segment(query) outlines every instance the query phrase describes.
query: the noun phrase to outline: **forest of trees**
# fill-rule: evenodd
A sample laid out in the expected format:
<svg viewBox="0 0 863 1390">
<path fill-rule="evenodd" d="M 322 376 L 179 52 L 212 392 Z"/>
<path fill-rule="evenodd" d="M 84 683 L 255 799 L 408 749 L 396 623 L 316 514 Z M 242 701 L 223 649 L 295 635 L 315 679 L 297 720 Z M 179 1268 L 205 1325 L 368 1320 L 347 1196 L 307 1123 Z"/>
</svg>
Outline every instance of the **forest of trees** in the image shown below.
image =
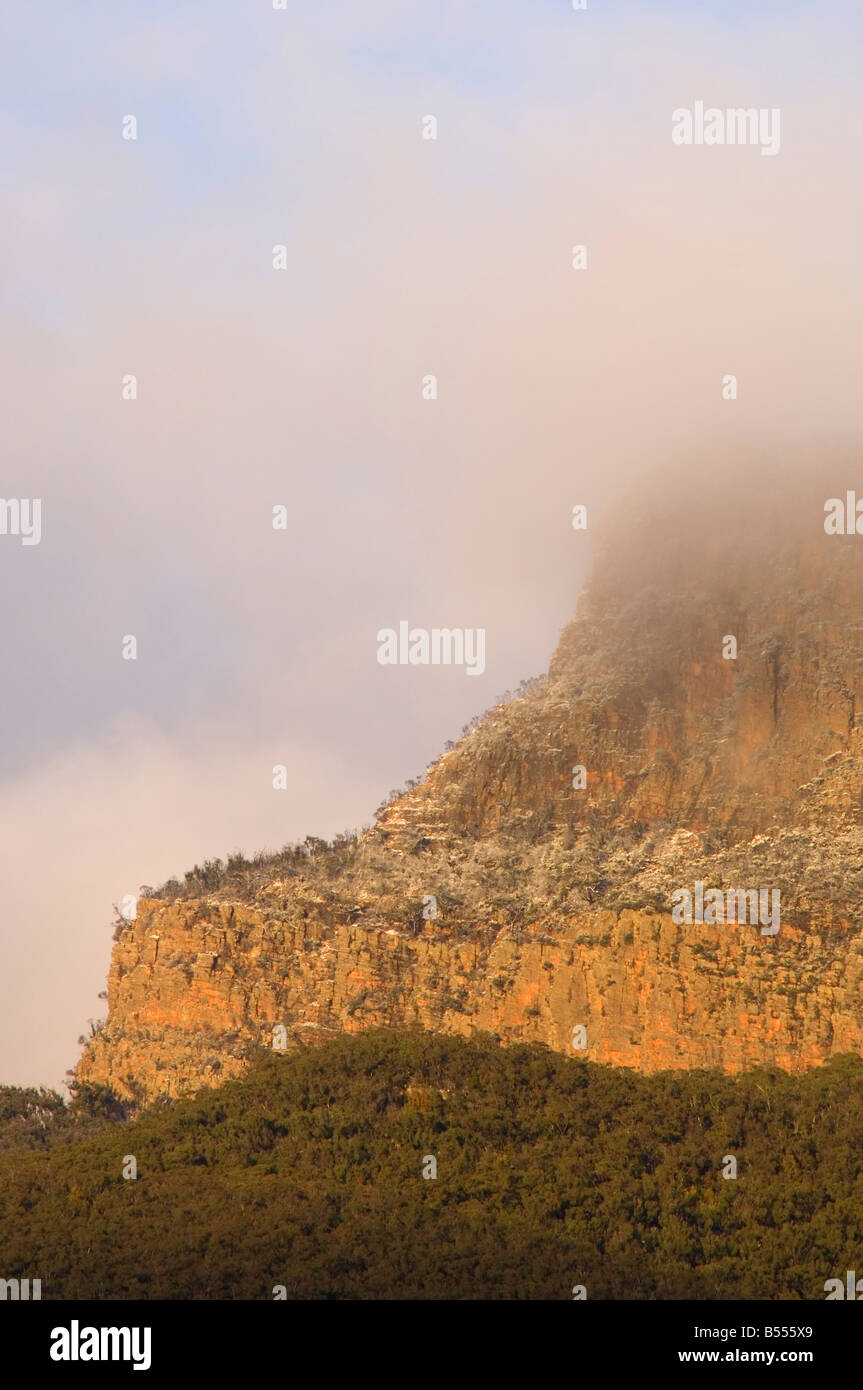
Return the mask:
<svg viewBox="0 0 863 1390">
<path fill-rule="evenodd" d="M 130 1121 L 108 1093 L 81 1087 L 70 1106 L 52 1092 L 0 1087 L 0 1276 L 41 1278 L 43 1298 L 271 1299 L 276 1285 L 299 1299 L 571 1299 L 573 1285 L 584 1285 L 590 1299 L 824 1299 L 824 1281 L 863 1267 L 863 1059 L 848 1055 L 800 1076 L 764 1069 L 733 1078 L 705 1071 L 644 1076 L 558 1055 L 539 1045 L 500 1046 L 496 1041 L 374 1031 L 288 1054 L 257 1055 L 244 1078 L 186 1100 L 156 1105 Z M 737 1160 L 737 1178 L 722 1177 L 729 1155 Z M 137 1179 L 123 1179 L 130 1155 L 137 1161 Z"/>
</svg>

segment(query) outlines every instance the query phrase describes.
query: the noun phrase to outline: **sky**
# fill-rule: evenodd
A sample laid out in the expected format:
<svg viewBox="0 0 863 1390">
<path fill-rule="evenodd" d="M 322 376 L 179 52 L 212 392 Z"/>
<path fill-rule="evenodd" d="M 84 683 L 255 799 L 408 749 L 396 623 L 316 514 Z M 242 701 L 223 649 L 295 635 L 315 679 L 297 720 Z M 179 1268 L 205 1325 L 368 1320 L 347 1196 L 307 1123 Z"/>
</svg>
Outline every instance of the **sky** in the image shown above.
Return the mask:
<svg viewBox="0 0 863 1390">
<path fill-rule="evenodd" d="M 80 0 L 80 4 L 9 5 L 0 19 L 0 297 L 5 439 L 0 497 L 42 499 L 41 543 L 0 534 L 2 681 L 0 736 L 0 1083 L 61 1085 L 106 983 L 114 902 L 205 859 L 367 825 L 383 796 L 423 769 L 472 717 L 547 664 L 588 574 L 592 523 L 602 509 L 628 507 L 627 479 L 685 458 L 696 472 L 719 446 L 738 458 L 758 439 L 779 453 L 795 439 L 859 432 L 861 9 L 855 4 L 615 4 L 533 0 L 427 4 L 385 0 L 299 4 Z M 695 103 L 781 110 L 781 148 L 774 158 L 751 146 L 674 146 L 671 113 Z M 486 629 L 486 670 L 379 665 L 377 632 L 404 619 L 417 626 Z M 571 526 L 575 504 L 588 506 L 587 532 Z M 573 269 L 572 246 L 587 246 L 587 268 Z M 738 377 L 737 399 L 722 398 L 725 375 Z M 274 765 L 287 767 L 287 789 L 272 788 Z M 437 400 L 422 398 L 426 375 L 437 376 Z M 122 659 L 126 635 L 137 637 L 137 660 Z M 287 508 L 287 528 L 272 529 L 275 505 Z M 137 377 L 137 399 L 122 399 L 126 376 Z M 427 115 L 437 120 L 437 139 L 422 139 Z M 137 139 L 122 138 L 127 115 L 137 120 Z M 285 247 L 285 269 L 273 269 L 273 247 Z"/>
</svg>

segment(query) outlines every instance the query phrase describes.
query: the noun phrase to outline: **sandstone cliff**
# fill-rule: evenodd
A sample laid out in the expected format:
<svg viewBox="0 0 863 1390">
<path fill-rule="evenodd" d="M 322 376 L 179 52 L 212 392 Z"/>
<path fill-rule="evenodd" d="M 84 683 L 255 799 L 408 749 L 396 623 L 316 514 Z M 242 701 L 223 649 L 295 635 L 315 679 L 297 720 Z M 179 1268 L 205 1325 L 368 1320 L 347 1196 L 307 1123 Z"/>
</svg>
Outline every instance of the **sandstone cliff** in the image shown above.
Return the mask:
<svg viewBox="0 0 863 1390">
<path fill-rule="evenodd" d="M 643 1069 L 716 1065 L 728 1071 L 767 1061 L 792 1069 L 816 1065 L 836 1052 L 863 1052 L 863 549 L 863 537 L 825 536 L 823 501 L 836 490 L 809 475 L 785 488 L 768 469 L 757 491 L 689 482 L 660 505 L 643 496 L 634 514 L 612 513 L 595 549 L 593 577 L 543 679 L 522 698 L 498 707 L 356 840 L 210 870 L 208 878 L 140 900 L 135 922 L 119 926 L 110 968 L 108 1025 L 84 1050 L 77 1077 L 142 1101 L 239 1073 L 250 1046 L 272 1046 L 274 1025 L 285 1025 L 289 1046 L 375 1025 L 413 1025 L 465 1034 L 478 1029 L 571 1050 L 573 1027 L 586 1027 L 586 1057 Z M 780 889 L 781 929 L 770 938 L 755 925 L 675 923 L 671 895 L 697 881 L 710 887 Z M 729 635 L 738 643 L 736 660 L 722 656 Z M 577 766 L 586 769 L 586 788 L 572 787 Z"/>
</svg>

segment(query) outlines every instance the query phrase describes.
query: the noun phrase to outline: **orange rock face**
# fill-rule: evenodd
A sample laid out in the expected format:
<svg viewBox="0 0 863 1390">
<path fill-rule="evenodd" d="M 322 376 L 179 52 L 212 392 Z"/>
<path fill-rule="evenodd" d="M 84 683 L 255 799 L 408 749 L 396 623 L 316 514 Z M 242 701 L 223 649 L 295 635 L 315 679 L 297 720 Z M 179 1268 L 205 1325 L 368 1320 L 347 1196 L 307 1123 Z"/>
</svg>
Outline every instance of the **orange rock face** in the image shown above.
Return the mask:
<svg viewBox="0 0 863 1390">
<path fill-rule="evenodd" d="M 245 1043 L 273 1046 L 273 1025 L 285 1024 L 293 1044 L 374 1026 L 417 1026 L 465 1035 L 479 1028 L 510 1040 L 537 1040 L 572 1053 L 573 1027 L 585 1025 L 588 1045 L 572 1055 L 647 1070 L 701 1066 L 733 1071 L 766 1061 L 793 1070 L 818 1064 L 836 1052 L 863 1052 L 863 934 L 805 932 L 784 926 L 776 938 L 764 939 L 753 926 L 686 927 L 658 914 L 630 910 L 594 913 L 580 919 L 533 923 L 514 936 L 512 929 L 480 930 L 473 941 L 457 941 L 444 931 L 414 937 L 350 925 L 296 929 L 267 926 L 261 913 L 221 904 L 202 921 L 198 903 L 147 901 L 115 949 L 109 978 L 109 1026 L 90 1043 L 78 1071 L 79 1079 L 102 1082 L 124 1097 L 179 1093 L 241 1073 Z M 150 931 L 160 930 L 159 959 L 154 963 Z"/>
<path fill-rule="evenodd" d="M 592 581 L 560 642 L 547 677 L 520 700 L 497 707 L 352 846 L 241 881 L 227 874 L 207 898 L 142 898 L 136 921 L 121 929 L 110 964 L 108 1024 L 85 1050 L 77 1075 L 143 1101 L 239 1074 L 250 1045 L 272 1046 L 274 1026 L 284 1025 L 291 1046 L 373 1026 L 415 1026 L 463 1034 L 479 1029 L 571 1052 L 574 1027 L 585 1026 L 588 1044 L 575 1055 L 646 1070 L 702 1066 L 734 1071 L 760 1062 L 804 1069 L 843 1051 L 863 1052 L 863 716 L 863 537 L 825 537 L 818 489 L 801 490 L 795 511 L 772 514 L 768 503 L 718 506 L 704 535 L 690 524 L 693 510 L 644 512 L 628 532 L 599 546 Z M 677 924 L 671 917 L 672 893 L 697 881 L 719 888 L 780 890 L 783 912 L 779 935 L 764 938 L 756 925 Z M 573 789 L 574 767 L 587 768 L 587 789 Z M 722 657 L 727 636 L 736 638 L 737 659 Z M 435 895 L 437 915 L 422 915 L 428 895 Z"/>
</svg>

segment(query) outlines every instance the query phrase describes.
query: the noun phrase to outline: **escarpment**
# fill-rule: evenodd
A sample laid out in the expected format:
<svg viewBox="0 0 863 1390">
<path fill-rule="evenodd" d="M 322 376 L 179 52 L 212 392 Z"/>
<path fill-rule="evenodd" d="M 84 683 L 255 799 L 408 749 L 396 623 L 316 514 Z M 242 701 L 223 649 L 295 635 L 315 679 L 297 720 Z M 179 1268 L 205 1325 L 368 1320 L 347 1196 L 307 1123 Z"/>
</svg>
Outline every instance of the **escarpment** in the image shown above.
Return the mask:
<svg viewBox="0 0 863 1390">
<path fill-rule="evenodd" d="M 717 492 L 706 509 L 696 480 L 682 500 L 642 505 L 634 517 L 613 516 L 596 544 L 593 576 L 542 680 L 521 699 L 499 706 L 357 839 L 211 869 L 212 883 L 140 899 L 135 921 L 120 925 L 111 960 L 107 1025 L 86 1047 L 76 1076 L 139 1102 L 213 1083 L 240 1072 L 254 1046 L 305 1046 L 339 1031 L 412 1026 L 467 1035 L 476 1029 L 572 1051 L 575 1029 L 584 1029 L 582 1056 L 645 1070 L 707 1066 L 732 1071 L 763 1062 L 804 1069 L 841 1052 L 863 1052 L 863 537 L 826 535 L 822 519 L 830 489 L 807 481 L 777 503 L 771 493 Z M 705 894 L 767 889 L 781 894 L 781 926 L 773 936 L 757 920 L 680 920 L 672 904 L 699 883 Z"/>
</svg>

